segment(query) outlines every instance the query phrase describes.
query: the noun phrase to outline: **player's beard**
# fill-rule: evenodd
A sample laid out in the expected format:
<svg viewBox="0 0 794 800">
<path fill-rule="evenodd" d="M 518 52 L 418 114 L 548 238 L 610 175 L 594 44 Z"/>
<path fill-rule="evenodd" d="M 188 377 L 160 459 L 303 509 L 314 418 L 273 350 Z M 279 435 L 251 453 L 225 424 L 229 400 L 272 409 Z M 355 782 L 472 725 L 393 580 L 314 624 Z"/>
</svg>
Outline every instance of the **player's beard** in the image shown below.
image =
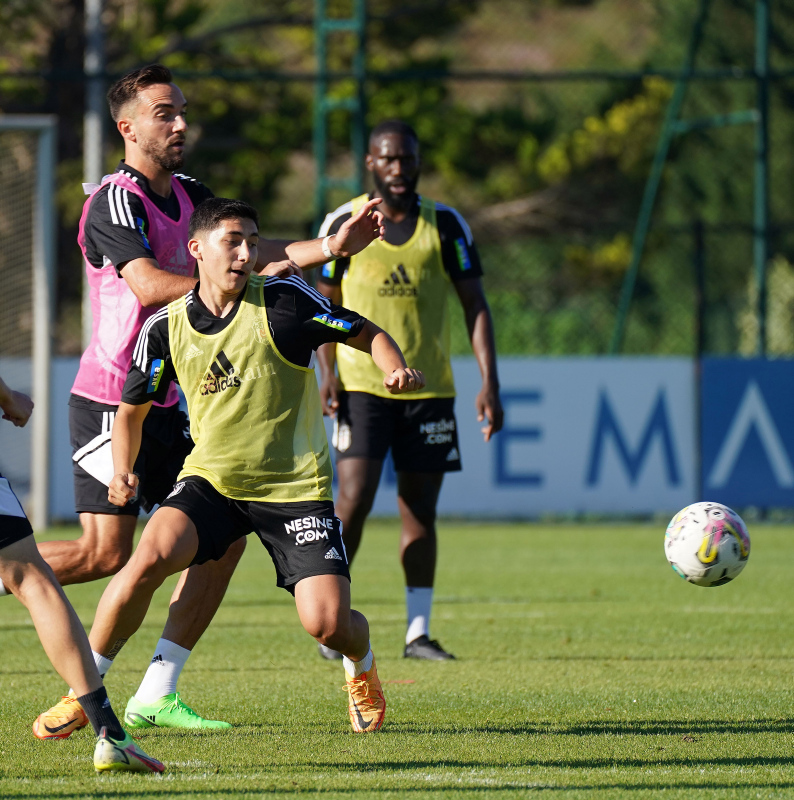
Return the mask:
<svg viewBox="0 0 794 800">
<path fill-rule="evenodd" d="M 163 169 L 169 172 L 174 172 L 182 167 L 184 163 L 184 154 L 180 152 L 171 151 L 168 144 L 161 146 L 150 140 L 141 143 L 141 150 L 156 164 Z"/>
<path fill-rule="evenodd" d="M 373 179 L 378 193 L 390 207 L 396 211 L 406 213 L 410 211 L 416 202 L 416 188 L 418 181 L 418 177 L 411 181 L 405 180 L 406 191 L 399 194 L 393 194 L 388 184 L 384 181 L 374 172 Z"/>
</svg>

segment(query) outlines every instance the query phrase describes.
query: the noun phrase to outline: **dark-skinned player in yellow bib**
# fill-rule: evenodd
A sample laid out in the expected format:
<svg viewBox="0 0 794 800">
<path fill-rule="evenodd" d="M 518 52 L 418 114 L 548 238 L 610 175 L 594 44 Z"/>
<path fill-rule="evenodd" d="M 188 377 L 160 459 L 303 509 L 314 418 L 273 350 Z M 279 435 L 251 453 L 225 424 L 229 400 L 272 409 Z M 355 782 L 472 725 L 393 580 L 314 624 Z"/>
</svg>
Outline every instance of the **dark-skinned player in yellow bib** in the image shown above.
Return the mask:
<svg viewBox="0 0 794 800">
<path fill-rule="evenodd" d="M 366 518 L 374 501 L 386 455 L 390 449 L 397 477 L 398 505 L 401 521 L 400 557 L 405 576 L 407 621 L 404 657 L 439 661 L 453 658 L 429 633 L 437 555 L 436 508 L 445 473 L 462 469 L 454 408 L 455 390 L 451 366 L 448 297 L 454 293 L 462 305 L 472 347 L 483 380 L 474 403 L 486 442 L 502 428 L 503 413 L 500 401 L 492 320 L 480 279 L 482 268 L 468 225 L 456 210 L 416 193 L 420 169 L 419 144 L 415 131 L 404 122 L 393 120 L 380 123 L 371 133 L 365 165 L 373 178 L 385 226 L 384 237 L 356 255 L 327 263 L 318 279 L 318 289 L 333 302 L 341 304 L 375 322 L 392 335 L 411 364 L 424 372 L 428 384 L 419 393 L 393 398 L 381 387 L 377 372 L 362 354 L 330 343 L 317 352 L 323 378 L 321 393 L 325 414 L 336 417 L 334 439 L 338 485 L 336 509 L 343 524 L 345 542 L 351 564 L 359 546 Z M 332 234 L 371 198 L 365 194 L 340 207 L 326 217 L 319 236 Z M 321 646 L 320 653 L 327 658 L 340 657 Z"/>
<path fill-rule="evenodd" d="M 423 388 L 422 373 L 408 368 L 399 348 L 388 334 L 356 313 L 332 304 L 297 277 L 269 279 L 250 274 L 257 252 L 258 218 L 254 208 L 239 201 L 215 198 L 202 202 L 191 215 L 189 249 L 197 262 L 200 279 L 197 288 L 153 316 L 141 330 L 113 430 L 112 445 L 115 475 L 109 487 L 109 500 L 119 506 L 133 499 L 138 483 L 132 469 L 138 451 L 142 425 L 152 401 L 176 379 L 186 395 L 195 445 L 172 491 L 151 518 L 130 561 L 111 581 L 100 601 L 89 639 L 96 654 L 108 653 L 133 634 L 142 623 L 155 589 L 169 576 L 195 564 L 221 558 L 231 543 L 253 531 L 261 539 L 276 567 L 278 585 L 293 593 L 301 624 L 319 643 L 343 652 L 349 697 L 349 715 L 354 732 L 372 732 L 382 727 L 385 701 L 370 646 L 368 620 L 350 606 L 350 579 L 341 530 L 332 502 L 332 470 L 313 365 L 315 349 L 331 340 L 365 352 L 382 369 L 384 388 L 394 395 Z"/>
</svg>

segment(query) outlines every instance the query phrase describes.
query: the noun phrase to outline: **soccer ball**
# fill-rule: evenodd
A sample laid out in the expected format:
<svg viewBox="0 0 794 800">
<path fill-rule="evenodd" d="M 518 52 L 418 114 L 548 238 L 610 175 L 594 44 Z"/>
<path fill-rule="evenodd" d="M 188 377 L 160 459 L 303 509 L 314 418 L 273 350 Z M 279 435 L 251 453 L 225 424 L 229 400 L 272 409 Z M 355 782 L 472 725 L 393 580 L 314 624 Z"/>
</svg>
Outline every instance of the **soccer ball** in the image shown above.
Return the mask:
<svg viewBox="0 0 794 800">
<path fill-rule="evenodd" d="M 686 507 L 676 514 L 668 525 L 665 535 L 665 554 L 674 571 L 688 582 L 701 586 L 719 586 L 736 578 L 744 568 L 750 554 L 750 541 L 746 526 L 738 514 L 725 505 L 712 502 L 699 502 Z"/>
</svg>

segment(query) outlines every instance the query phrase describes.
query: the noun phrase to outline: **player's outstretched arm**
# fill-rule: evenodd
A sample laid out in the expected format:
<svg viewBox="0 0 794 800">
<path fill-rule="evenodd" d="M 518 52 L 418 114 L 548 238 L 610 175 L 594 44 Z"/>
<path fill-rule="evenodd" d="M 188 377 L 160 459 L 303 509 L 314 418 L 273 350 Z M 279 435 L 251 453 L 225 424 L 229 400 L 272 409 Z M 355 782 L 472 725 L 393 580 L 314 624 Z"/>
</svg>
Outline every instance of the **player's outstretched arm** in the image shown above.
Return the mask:
<svg viewBox="0 0 794 800">
<path fill-rule="evenodd" d="M 421 371 L 407 367 L 404 357 L 398 345 L 390 335 L 368 320 L 362 330 L 356 337 L 349 338 L 344 344 L 370 354 L 376 365 L 384 372 L 385 376 L 383 383 L 385 388 L 392 394 L 398 394 L 419 390 L 424 387 L 425 383 L 424 375 Z"/>
<path fill-rule="evenodd" d="M 132 470 L 140 448 L 143 422 L 151 406 L 151 402 L 140 405 L 132 405 L 121 401 L 113 424 L 111 444 L 114 468 L 114 476 L 109 485 L 108 500 L 115 505 L 123 506 L 136 496 L 138 485 L 138 477 Z"/>
<path fill-rule="evenodd" d="M 302 269 L 310 269 L 338 258 L 347 258 L 360 252 L 373 241 L 384 237 L 383 214 L 374 208 L 381 202 L 381 198 L 374 198 L 363 205 L 359 212 L 344 223 L 336 234 L 327 237 L 327 254 L 323 248 L 324 238 L 303 241 L 289 242 L 282 240 L 260 240 L 256 272 L 263 272 L 265 267 L 273 263 L 289 260 Z"/>
<path fill-rule="evenodd" d="M 2 418 L 11 422 L 17 427 L 24 427 L 31 415 L 34 406 L 33 402 L 29 396 L 21 392 L 10 389 L 0 377 L 0 407 L 3 411 Z"/>
</svg>

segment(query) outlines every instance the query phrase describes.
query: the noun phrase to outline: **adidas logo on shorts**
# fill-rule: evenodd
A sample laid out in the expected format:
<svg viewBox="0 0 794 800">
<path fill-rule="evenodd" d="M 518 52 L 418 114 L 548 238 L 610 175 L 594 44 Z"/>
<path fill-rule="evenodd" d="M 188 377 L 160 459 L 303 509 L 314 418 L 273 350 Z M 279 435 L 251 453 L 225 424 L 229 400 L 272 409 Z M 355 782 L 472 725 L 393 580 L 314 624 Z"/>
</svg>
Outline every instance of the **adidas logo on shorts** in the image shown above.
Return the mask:
<svg viewBox="0 0 794 800">
<path fill-rule="evenodd" d="M 450 462 L 451 461 L 456 461 L 460 459 L 459 453 L 457 449 L 453 447 L 449 452 L 446 457 L 446 461 Z"/>
<path fill-rule="evenodd" d="M 334 546 L 326 553 L 325 558 L 327 560 L 333 559 L 338 560 L 343 560 L 338 552 Z"/>
</svg>

